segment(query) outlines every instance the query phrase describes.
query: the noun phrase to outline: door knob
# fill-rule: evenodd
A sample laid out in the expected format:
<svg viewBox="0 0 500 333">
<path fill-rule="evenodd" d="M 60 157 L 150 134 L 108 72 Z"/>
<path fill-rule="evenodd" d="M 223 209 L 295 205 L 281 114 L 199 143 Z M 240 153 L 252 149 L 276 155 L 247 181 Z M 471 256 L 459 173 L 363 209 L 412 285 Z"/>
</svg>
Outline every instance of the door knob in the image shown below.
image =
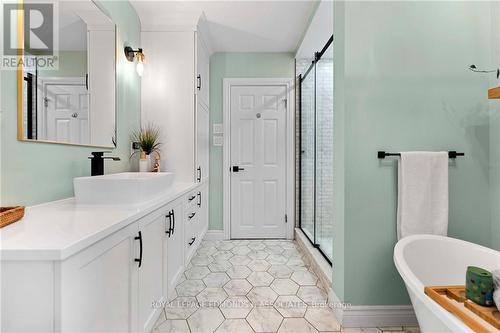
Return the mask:
<svg viewBox="0 0 500 333">
<path fill-rule="evenodd" d="M 233 172 L 237 172 L 242 171 L 245 169 L 238 166 L 233 166 L 232 169 Z"/>
<path fill-rule="evenodd" d="M 71 117 L 76 118 L 78 117 L 78 112 L 77 114 L 76 112 L 72 114 Z"/>
</svg>

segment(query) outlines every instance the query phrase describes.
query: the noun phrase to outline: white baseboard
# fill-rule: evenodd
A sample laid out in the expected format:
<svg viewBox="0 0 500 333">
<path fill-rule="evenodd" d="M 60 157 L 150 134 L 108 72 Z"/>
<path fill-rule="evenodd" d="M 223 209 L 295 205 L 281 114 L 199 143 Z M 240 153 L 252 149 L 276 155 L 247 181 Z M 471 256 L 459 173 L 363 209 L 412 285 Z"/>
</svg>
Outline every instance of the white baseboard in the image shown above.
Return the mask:
<svg viewBox="0 0 500 333">
<path fill-rule="evenodd" d="M 375 305 L 373 306 L 353 306 L 343 309 L 342 320 L 342 325 L 345 327 L 370 327 L 393 326 L 418 326 L 418 322 L 415 315 L 412 305 L 397 305 L 391 306 Z"/>
<path fill-rule="evenodd" d="M 225 236 L 224 231 L 222 230 L 208 230 L 205 235 L 204 239 L 207 240 L 222 240 L 226 239 Z"/>
<path fill-rule="evenodd" d="M 328 299 L 331 307 L 334 312 L 337 319 L 342 326 L 347 328 L 360 327 L 364 328 L 371 327 L 408 326 L 418 326 L 418 322 L 415 315 L 412 305 L 384 305 L 362 306 L 343 304 L 342 302 L 332 289 L 330 289 L 328 295 Z"/>
</svg>

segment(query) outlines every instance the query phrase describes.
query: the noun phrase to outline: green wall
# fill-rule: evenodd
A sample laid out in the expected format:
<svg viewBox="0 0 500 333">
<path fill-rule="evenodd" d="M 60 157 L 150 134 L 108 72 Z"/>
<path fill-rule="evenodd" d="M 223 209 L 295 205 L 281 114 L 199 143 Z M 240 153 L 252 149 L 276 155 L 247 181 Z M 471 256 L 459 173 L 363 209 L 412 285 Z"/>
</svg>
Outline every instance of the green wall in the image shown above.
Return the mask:
<svg viewBox="0 0 500 333">
<path fill-rule="evenodd" d="M 491 217 L 491 224 L 492 248 L 500 251 L 500 100 L 496 99 L 491 99 L 489 103 L 490 137 L 490 195 Z M 498 38 L 500 31 L 500 23 L 498 19 L 500 12 L 500 2 L 491 2 L 491 23 L 492 27 L 491 40 L 491 56 L 492 58 L 490 67 L 494 68 L 498 67 L 500 60 L 500 42 Z M 496 79 L 493 75 L 490 78 L 490 87 L 500 87 L 500 79 Z"/>
<path fill-rule="evenodd" d="M 209 230 L 222 230 L 223 226 L 223 175 L 222 171 L 223 157 L 223 151 L 222 147 L 214 147 L 212 143 L 212 131 L 214 123 L 222 123 L 223 117 L 223 78 L 265 78 L 284 77 L 293 79 L 294 75 L 294 56 L 290 53 L 214 53 L 210 59 L 210 185 L 210 220 Z"/>
<path fill-rule="evenodd" d="M 89 175 L 90 171 L 90 163 L 87 157 L 91 151 L 99 149 L 64 145 L 24 142 L 17 141 L 16 130 L 16 116 L 17 112 L 16 99 L 16 73 L 12 71 L 1 71 L 1 78 L 1 199 L 1 205 L 19 204 L 30 205 L 72 196 L 73 192 L 72 178 Z M 117 25 L 117 83 L 116 90 L 117 134 L 117 147 L 112 154 L 121 157 L 122 162 L 107 162 L 106 172 L 115 172 L 131 170 L 136 168 L 135 162 L 129 160 L 129 136 L 132 130 L 139 126 L 140 116 L 140 80 L 135 71 L 134 64 L 126 61 L 122 51 L 125 44 L 135 47 L 140 46 L 140 21 L 133 7 L 126 1 L 96 1 L 97 5 L 107 13 Z"/>
<path fill-rule="evenodd" d="M 84 77 L 87 73 L 87 51 L 59 51 L 58 56 L 58 61 L 59 67 L 57 71 L 51 70 L 41 70 L 38 72 L 38 76 L 47 77 L 45 76 L 54 77 Z"/>
<path fill-rule="evenodd" d="M 450 203 L 449 236 L 488 246 L 491 244 L 491 230 L 489 196 L 489 151 L 490 147 L 487 92 L 489 77 L 470 72 L 467 68 L 472 63 L 487 67 L 490 63 L 490 12 L 488 3 L 454 2 L 360 2 L 348 1 L 334 6 L 335 92 L 334 104 L 336 128 L 339 132 L 335 133 L 336 160 L 335 179 L 337 183 L 335 190 L 337 203 L 336 209 L 334 259 L 334 290 L 341 299 L 354 305 L 386 305 L 409 304 L 407 293 L 393 263 L 393 248 L 396 242 L 397 164 L 395 159 L 379 160 L 375 157 L 378 150 L 396 151 L 415 150 L 456 150 L 465 152 L 466 156 L 450 163 Z"/>
<path fill-rule="evenodd" d="M 333 166 L 334 174 L 333 191 L 334 195 L 333 246 L 333 275 L 332 279 L 333 289 L 337 297 L 343 301 L 345 297 L 345 241 L 345 166 L 344 162 L 345 156 L 345 89 L 344 84 L 345 68 L 344 39 L 345 41 L 344 1 L 334 1 L 333 7 L 334 11 L 334 39 L 333 43 L 334 75 L 334 94 L 333 98 L 334 104 L 334 126 L 333 133 L 334 147 Z"/>
</svg>

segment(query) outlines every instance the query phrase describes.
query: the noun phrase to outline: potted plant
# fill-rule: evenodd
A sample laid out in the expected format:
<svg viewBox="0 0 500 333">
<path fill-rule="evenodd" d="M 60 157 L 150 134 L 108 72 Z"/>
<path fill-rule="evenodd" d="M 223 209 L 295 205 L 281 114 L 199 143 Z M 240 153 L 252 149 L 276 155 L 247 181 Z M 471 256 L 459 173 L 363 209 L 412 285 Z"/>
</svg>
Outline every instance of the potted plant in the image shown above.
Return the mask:
<svg viewBox="0 0 500 333">
<path fill-rule="evenodd" d="M 145 127 L 141 126 L 139 130 L 134 131 L 132 135 L 132 141 L 138 143 L 140 148 L 140 159 L 139 172 L 147 172 L 151 171 L 151 156 L 155 151 L 159 155 L 159 149 L 161 145 L 159 141 L 160 137 L 160 128 L 154 124 L 148 123 Z M 135 152 L 131 155 L 133 155 L 137 152 Z"/>
</svg>

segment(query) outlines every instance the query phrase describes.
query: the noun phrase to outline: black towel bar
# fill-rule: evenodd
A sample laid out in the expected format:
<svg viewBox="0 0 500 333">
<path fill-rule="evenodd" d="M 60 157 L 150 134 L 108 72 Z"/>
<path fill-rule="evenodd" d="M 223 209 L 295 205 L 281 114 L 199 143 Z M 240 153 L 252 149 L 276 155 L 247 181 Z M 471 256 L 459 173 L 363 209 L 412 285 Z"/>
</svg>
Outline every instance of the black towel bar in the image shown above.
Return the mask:
<svg viewBox="0 0 500 333">
<path fill-rule="evenodd" d="M 383 151 L 378 151 L 377 154 L 378 159 L 383 159 L 390 156 L 401 156 L 401 154 L 399 153 L 390 153 Z M 453 159 L 459 156 L 465 156 L 465 153 L 453 151 L 449 151 L 448 154 L 450 156 L 448 157 Z"/>
</svg>

